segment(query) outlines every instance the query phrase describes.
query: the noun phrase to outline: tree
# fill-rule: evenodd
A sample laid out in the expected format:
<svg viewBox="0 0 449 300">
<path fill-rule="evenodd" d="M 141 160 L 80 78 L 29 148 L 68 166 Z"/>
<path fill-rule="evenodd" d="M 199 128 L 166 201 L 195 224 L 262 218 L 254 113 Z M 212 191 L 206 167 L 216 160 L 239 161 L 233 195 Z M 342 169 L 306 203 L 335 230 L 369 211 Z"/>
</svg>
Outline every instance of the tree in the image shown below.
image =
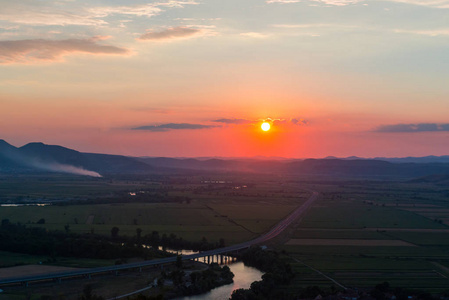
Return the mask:
<svg viewBox="0 0 449 300">
<path fill-rule="evenodd" d="M 9 219 L 2 219 L 1 223 L 1 227 L 8 227 L 6 226 L 10 225 L 10 223 Z"/>
<path fill-rule="evenodd" d="M 83 295 L 78 299 L 83 300 L 104 300 L 104 298 L 100 296 L 93 294 L 93 289 L 91 285 L 85 285 L 83 289 Z"/>
<path fill-rule="evenodd" d="M 178 269 L 182 269 L 183 265 L 182 259 L 182 255 L 178 255 L 176 261 L 176 266 Z"/>
<path fill-rule="evenodd" d="M 138 240 L 142 239 L 141 238 L 142 229 L 141 228 L 137 228 L 136 231 L 136 235 Z"/>
<path fill-rule="evenodd" d="M 119 228 L 114 226 L 111 230 L 111 237 L 116 238 L 118 236 Z"/>
</svg>

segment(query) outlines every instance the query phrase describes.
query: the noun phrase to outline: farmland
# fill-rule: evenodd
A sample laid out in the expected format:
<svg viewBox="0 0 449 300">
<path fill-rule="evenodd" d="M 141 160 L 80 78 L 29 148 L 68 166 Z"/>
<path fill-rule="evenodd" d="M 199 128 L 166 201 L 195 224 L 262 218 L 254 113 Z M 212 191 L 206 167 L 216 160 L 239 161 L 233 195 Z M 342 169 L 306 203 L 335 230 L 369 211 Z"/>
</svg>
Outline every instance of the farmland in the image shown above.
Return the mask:
<svg viewBox="0 0 449 300">
<path fill-rule="evenodd" d="M 239 184 L 229 183 L 222 185 L 201 184 L 201 178 L 195 179 L 177 178 L 169 182 L 157 184 L 150 182 L 145 185 L 145 181 L 120 181 L 108 179 L 100 180 L 94 179 L 90 186 L 93 200 L 73 201 L 74 191 L 84 182 L 72 179 L 73 186 L 61 192 L 61 198 L 69 198 L 66 202 L 56 202 L 52 205 L 38 206 L 5 206 L 0 209 L 0 219 L 6 219 L 14 223 L 19 223 L 32 227 L 40 227 L 50 230 L 69 231 L 79 233 L 92 233 L 110 236 L 112 227 L 119 227 L 119 235 L 134 236 L 138 228 L 143 236 L 156 231 L 161 235 L 175 235 L 189 241 L 198 241 L 204 238 L 211 242 L 216 242 L 220 239 L 224 239 L 227 246 L 254 238 L 266 231 L 286 216 L 305 200 L 310 193 L 294 185 L 280 190 L 277 182 L 265 182 L 258 184 L 259 179 L 238 178 Z M 30 185 L 36 187 L 34 196 L 39 197 L 29 203 L 40 202 L 41 192 L 49 182 L 34 181 L 29 177 Z M 95 204 L 96 199 L 101 203 L 110 192 L 104 193 L 104 185 L 108 185 L 114 181 L 116 196 L 108 196 L 111 203 Z M 55 176 L 49 180 L 59 186 L 67 186 L 69 181 L 66 177 Z M 10 196 L 16 188 L 13 184 L 6 193 Z M 86 188 L 80 190 L 80 196 L 86 196 Z M 152 192 L 147 194 L 148 189 Z"/>
<path fill-rule="evenodd" d="M 449 206 L 449 200 L 446 196 L 447 192 L 444 188 L 400 183 L 368 182 L 364 185 L 359 182 L 335 182 L 332 189 L 330 182 L 322 183 L 322 196 L 296 226 L 290 240 L 278 248 L 287 252 L 289 260 L 300 275 L 296 277 L 293 286 L 317 285 L 325 287 L 335 284 L 314 270 L 318 270 L 346 287 L 368 288 L 386 280 L 391 286 L 412 289 L 419 289 L 434 293 L 445 291 L 449 285 L 449 226 L 444 222 L 445 212 Z M 428 215 L 428 210 L 410 210 L 409 207 L 432 207 L 432 212 L 438 211 L 441 219 Z M 319 190 L 319 185 L 314 182 L 314 188 Z"/>
<path fill-rule="evenodd" d="M 312 190 L 320 192 L 320 196 L 304 217 L 287 230 L 283 238 L 275 240 L 271 246 L 284 253 L 283 259 L 290 263 L 296 274 L 293 284 L 279 288 L 293 291 L 302 287 L 313 285 L 328 287 L 337 283 L 347 287 L 369 288 L 381 282 L 387 281 L 394 287 L 420 289 L 435 293 L 443 292 L 449 285 L 449 227 L 447 223 L 449 208 L 449 192 L 445 186 L 428 183 L 423 184 L 400 181 L 381 181 L 280 177 L 273 176 L 227 175 L 222 177 L 188 176 L 175 176 L 159 181 L 149 180 L 95 179 L 89 188 L 89 192 L 82 188 L 76 201 L 76 188 L 84 183 L 72 178 L 74 187 L 61 190 L 61 196 L 67 200 L 44 206 L 9 206 L 0 208 L 0 218 L 31 227 L 42 227 L 46 229 L 82 233 L 91 233 L 110 236 L 112 227 L 118 227 L 120 236 L 134 237 L 139 228 L 143 236 L 156 231 L 161 235 L 175 235 L 189 241 L 199 241 L 204 239 L 215 244 L 221 238 L 229 245 L 252 239 L 265 232 L 301 204 L 310 196 Z M 3 266 L 41 261 L 51 264 L 45 257 L 2 252 Z M 78 259 L 80 266 L 107 265 L 114 261 Z M 76 259 L 58 258 L 56 264 L 67 266 L 76 266 Z M 35 202 L 39 202 L 44 189 L 36 188 Z M 69 184 L 65 176 L 51 179 L 62 184 Z M 43 184 L 29 179 L 31 183 L 25 190 Z M 105 193 L 110 182 L 115 188 Z M 215 179 L 223 179 L 221 183 L 216 183 Z"/>
</svg>

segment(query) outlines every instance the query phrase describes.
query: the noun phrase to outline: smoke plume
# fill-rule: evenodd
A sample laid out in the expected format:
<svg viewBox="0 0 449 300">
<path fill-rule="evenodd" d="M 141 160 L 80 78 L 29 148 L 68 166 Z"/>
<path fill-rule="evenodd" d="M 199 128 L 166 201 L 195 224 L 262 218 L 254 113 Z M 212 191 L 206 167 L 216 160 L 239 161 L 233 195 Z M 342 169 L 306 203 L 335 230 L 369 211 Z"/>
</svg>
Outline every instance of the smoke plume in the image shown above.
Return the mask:
<svg viewBox="0 0 449 300">
<path fill-rule="evenodd" d="M 88 176 L 95 177 L 102 177 L 100 174 L 94 171 L 86 170 L 82 168 L 70 165 L 68 165 L 57 163 L 47 163 L 36 161 L 29 162 L 33 167 L 49 171 L 55 172 L 68 173 L 72 174 Z"/>
</svg>

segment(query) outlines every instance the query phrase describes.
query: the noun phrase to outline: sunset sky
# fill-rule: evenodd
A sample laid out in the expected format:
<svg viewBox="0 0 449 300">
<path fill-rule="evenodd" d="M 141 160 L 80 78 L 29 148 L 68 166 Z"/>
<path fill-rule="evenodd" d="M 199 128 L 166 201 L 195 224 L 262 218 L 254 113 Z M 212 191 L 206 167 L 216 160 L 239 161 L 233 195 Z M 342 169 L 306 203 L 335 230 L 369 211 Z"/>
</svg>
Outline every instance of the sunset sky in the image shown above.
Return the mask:
<svg viewBox="0 0 449 300">
<path fill-rule="evenodd" d="M 175 0 L 145 1 L 123 0 L 0 0 L 0 138 L 16 146 L 35 141 L 61 145 L 81 151 L 143 156 L 279 156 L 296 158 L 335 156 L 417 156 L 449 154 L 449 0 Z M 260 128 L 261 121 L 272 123 L 272 129 L 264 133 Z"/>
</svg>

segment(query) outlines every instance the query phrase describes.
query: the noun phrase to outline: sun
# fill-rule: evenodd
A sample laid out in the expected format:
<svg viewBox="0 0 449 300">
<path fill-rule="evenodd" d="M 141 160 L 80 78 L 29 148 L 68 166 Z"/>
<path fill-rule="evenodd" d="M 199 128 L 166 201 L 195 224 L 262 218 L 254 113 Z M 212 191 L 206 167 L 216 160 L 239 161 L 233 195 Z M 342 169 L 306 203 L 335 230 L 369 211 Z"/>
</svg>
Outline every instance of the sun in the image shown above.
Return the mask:
<svg viewBox="0 0 449 300">
<path fill-rule="evenodd" d="M 261 125 L 261 129 L 264 131 L 269 131 L 271 127 L 271 125 L 267 122 L 263 122 Z"/>
</svg>

